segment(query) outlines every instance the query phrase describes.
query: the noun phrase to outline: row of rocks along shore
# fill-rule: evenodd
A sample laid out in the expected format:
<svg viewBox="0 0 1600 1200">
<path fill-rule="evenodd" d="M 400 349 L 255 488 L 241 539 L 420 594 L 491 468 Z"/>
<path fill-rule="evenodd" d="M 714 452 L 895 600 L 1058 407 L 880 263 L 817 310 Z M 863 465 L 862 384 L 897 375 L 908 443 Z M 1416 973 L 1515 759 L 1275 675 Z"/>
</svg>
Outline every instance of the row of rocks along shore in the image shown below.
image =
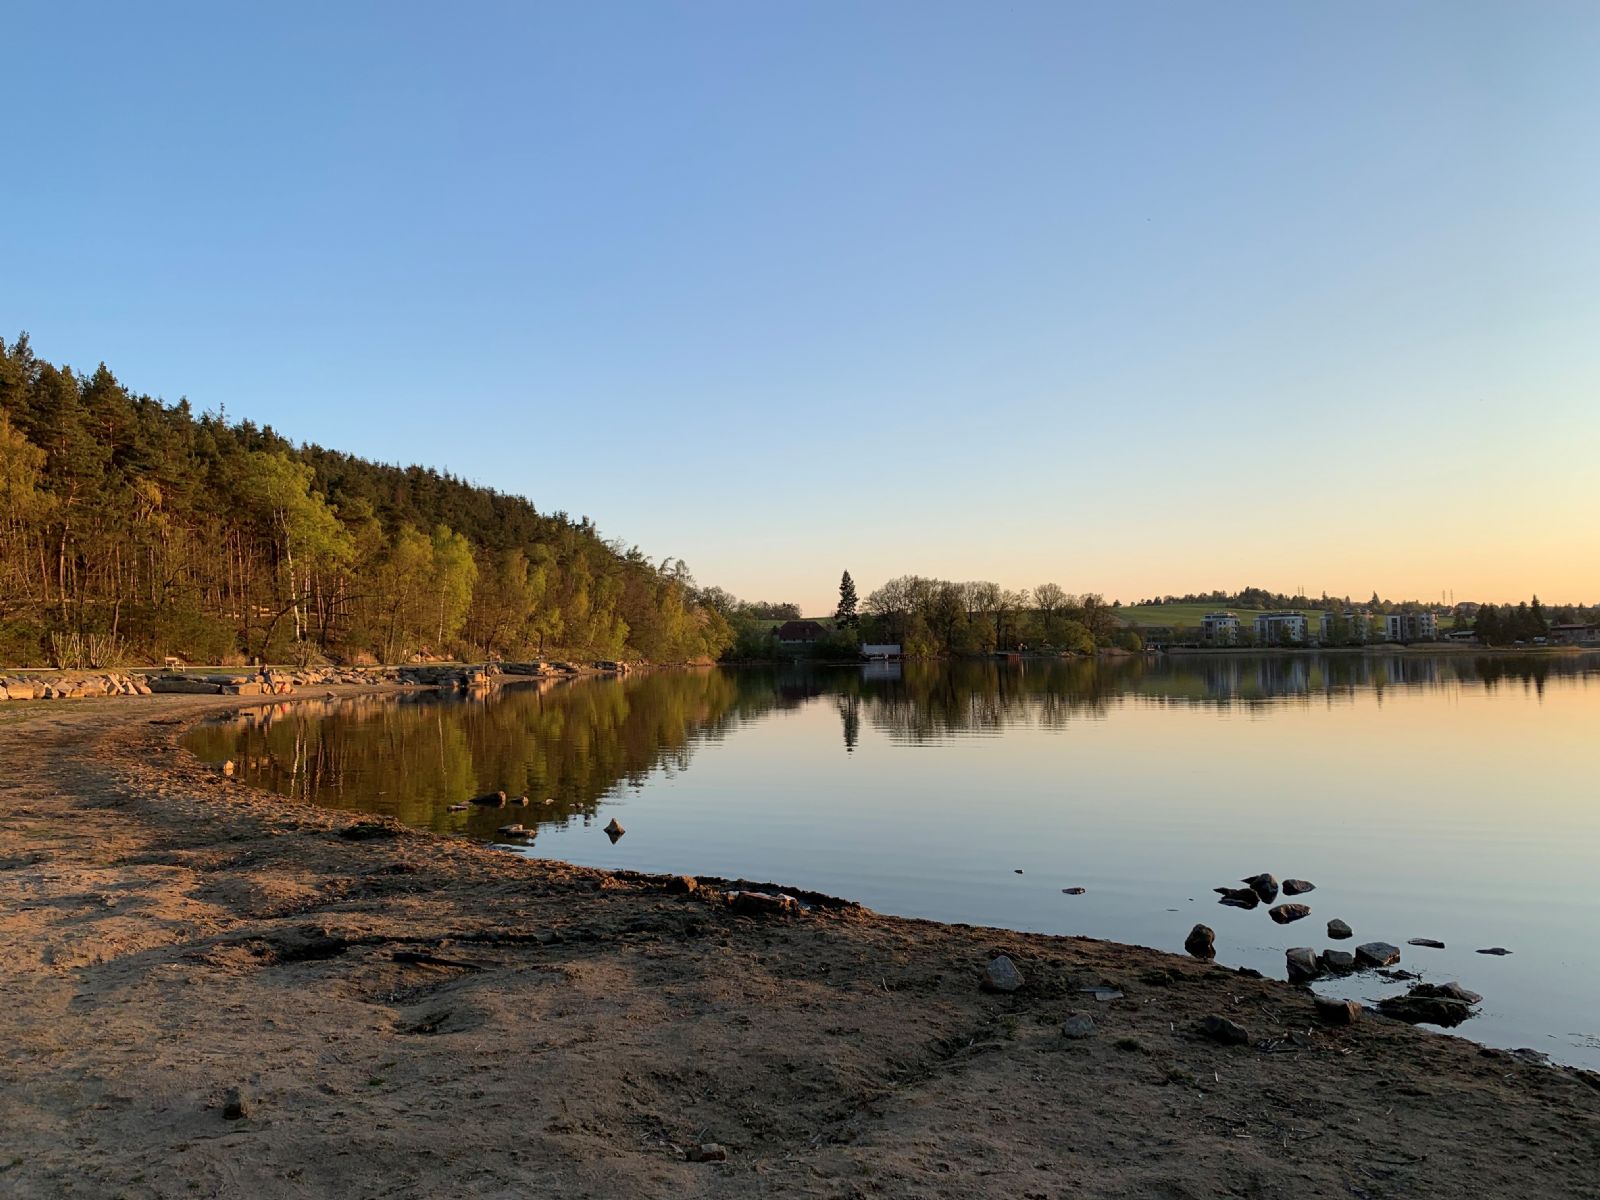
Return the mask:
<svg viewBox="0 0 1600 1200">
<path fill-rule="evenodd" d="M 384 667 L 270 667 L 243 670 L 169 669 L 158 671 L 80 670 L 16 671 L 0 675 L 0 702 L 145 695 L 170 693 L 248 696 L 283 696 L 310 687 L 400 685 L 455 691 L 488 690 L 503 682 L 529 678 L 559 678 L 590 674 L 623 674 L 631 668 L 626 662 L 604 661 L 582 664 L 561 660 L 536 660 L 528 662 L 457 665 L 420 664 Z"/>
</svg>

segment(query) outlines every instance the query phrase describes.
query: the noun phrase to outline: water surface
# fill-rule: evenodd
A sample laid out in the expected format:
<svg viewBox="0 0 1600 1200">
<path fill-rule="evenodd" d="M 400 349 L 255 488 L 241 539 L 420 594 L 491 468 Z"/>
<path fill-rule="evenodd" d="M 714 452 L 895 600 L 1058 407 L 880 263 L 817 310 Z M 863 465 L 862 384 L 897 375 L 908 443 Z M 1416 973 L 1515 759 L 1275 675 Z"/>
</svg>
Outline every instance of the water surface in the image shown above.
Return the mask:
<svg viewBox="0 0 1600 1200">
<path fill-rule="evenodd" d="M 1216 929 L 1219 961 L 1281 976 L 1286 946 L 1326 947 L 1325 921 L 1342 916 L 1357 937 L 1402 945 L 1404 966 L 1434 981 L 1457 979 L 1486 997 L 1482 1013 L 1459 1031 L 1489 1044 L 1540 1049 L 1558 1060 L 1600 1066 L 1600 814 L 1593 762 L 1600 697 L 1600 655 L 1549 655 L 1520 659 L 1399 655 L 1174 657 L 1093 662 L 910 664 L 835 670 L 696 670 L 510 687 L 482 699 L 412 695 L 270 705 L 201 727 L 188 743 L 204 759 L 234 759 L 246 780 L 323 805 L 392 814 L 413 825 L 488 839 L 508 820 L 538 827 L 526 852 L 596 866 L 765 879 L 851 897 L 883 912 L 1133 942 L 1178 951 L 1196 920 Z M 1212 888 L 1260 871 L 1315 881 L 1310 919 L 1279 928 L 1264 913 L 1217 906 Z M 449 805 L 495 790 L 530 796 L 530 807 L 450 813 Z M 1367 974 L 1320 989 L 1372 1000 L 1402 987 Z M 614 816 L 628 831 L 614 845 L 600 828 Z M 1405 946 L 1412 936 L 1444 940 L 1445 951 Z M 1495 945 L 1515 952 L 1501 959 L 1473 953 Z"/>
</svg>

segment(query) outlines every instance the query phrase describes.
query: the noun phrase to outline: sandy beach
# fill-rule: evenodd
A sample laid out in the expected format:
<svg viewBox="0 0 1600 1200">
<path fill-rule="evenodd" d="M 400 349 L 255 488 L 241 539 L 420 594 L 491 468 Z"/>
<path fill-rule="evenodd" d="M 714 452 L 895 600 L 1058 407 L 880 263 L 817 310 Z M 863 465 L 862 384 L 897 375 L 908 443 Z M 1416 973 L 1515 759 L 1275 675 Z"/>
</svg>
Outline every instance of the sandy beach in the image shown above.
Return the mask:
<svg viewBox="0 0 1600 1200">
<path fill-rule="evenodd" d="M 749 885 L 616 874 L 520 858 L 470 843 L 285 801 L 205 768 L 176 745 L 185 724 L 239 700 L 175 695 L 10 704 L 0 720 L 0 1194 L 15 1197 L 1008 1197 L 1600 1197 L 1600 1078 L 1364 1014 L 1349 1028 L 1319 1025 L 1308 990 L 1140 947 L 892 918 L 819 896 L 792 914 L 735 911 L 726 894 Z M 1014 961 L 1025 983 L 1009 994 L 983 990 L 984 966 L 998 953 Z M 1211 1015 L 1243 1025 L 1249 1041 L 1223 1045 L 1198 1028 Z M 1074 1014 L 1092 1019 L 1089 1037 L 1063 1035 Z"/>
</svg>

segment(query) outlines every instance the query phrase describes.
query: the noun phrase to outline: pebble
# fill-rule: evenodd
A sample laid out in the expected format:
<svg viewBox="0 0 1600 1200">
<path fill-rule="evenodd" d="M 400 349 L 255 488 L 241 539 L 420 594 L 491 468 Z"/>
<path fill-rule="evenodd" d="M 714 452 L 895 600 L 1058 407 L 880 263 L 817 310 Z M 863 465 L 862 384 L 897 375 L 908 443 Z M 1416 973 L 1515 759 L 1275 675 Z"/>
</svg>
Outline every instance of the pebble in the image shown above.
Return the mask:
<svg viewBox="0 0 1600 1200">
<path fill-rule="evenodd" d="M 1248 1045 L 1251 1039 L 1248 1032 L 1244 1027 L 1229 1019 L 1216 1015 L 1209 1015 L 1199 1022 L 1199 1031 L 1206 1037 L 1223 1044 L 1236 1045 Z"/>
<path fill-rule="evenodd" d="M 1351 927 L 1341 919 L 1336 918 L 1328 921 L 1327 934 L 1330 939 L 1339 940 L 1349 939 L 1354 935 Z"/>
<path fill-rule="evenodd" d="M 991 960 L 986 966 L 982 983 L 984 990 L 1007 993 L 1016 991 L 1024 985 L 1024 977 L 1009 957 L 1001 955 Z"/>
<path fill-rule="evenodd" d="M 1064 1037 L 1074 1040 L 1080 1040 L 1095 1036 L 1097 1029 L 1095 1023 L 1092 1018 L 1084 1014 L 1072 1014 L 1063 1022 L 1062 1033 Z"/>
<path fill-rule="evenodd" d="M 1311 909 L 1308 905 L 1297 903 L 1289 903 L 1275 906 L 1269 910 L 1269 915 L 1273 921 L 1279 924 L 1287 924 L 1302 919 L 1311 914 Z"/>
</svg>

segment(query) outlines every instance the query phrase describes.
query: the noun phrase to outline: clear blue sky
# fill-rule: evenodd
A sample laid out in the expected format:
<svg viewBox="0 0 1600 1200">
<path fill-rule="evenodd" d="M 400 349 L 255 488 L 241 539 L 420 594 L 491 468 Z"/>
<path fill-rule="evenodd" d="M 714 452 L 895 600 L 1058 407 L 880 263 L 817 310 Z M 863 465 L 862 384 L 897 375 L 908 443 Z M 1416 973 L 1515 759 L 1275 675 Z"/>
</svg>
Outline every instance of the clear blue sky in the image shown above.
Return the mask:
<svg viewBox="0 0 1600 1200">
<path fill-rule="evenodd" d="M 739 3 L 7 5 L 0 332 L 30 331 L 39 354 L 88 368 L 103 358 L 130 387 L 273 425 L 286 434 L 386 460 L 432 464 L 570 512 L 743 595 L 825 606 L 845 565 L 867 588 L 904 571 L 1135 595 L 1244 584 L 1332 591 L 1599 599 L 1600 271 L 1600 6 L 1592 3 L 1131 4 Z"/>
</svg>

